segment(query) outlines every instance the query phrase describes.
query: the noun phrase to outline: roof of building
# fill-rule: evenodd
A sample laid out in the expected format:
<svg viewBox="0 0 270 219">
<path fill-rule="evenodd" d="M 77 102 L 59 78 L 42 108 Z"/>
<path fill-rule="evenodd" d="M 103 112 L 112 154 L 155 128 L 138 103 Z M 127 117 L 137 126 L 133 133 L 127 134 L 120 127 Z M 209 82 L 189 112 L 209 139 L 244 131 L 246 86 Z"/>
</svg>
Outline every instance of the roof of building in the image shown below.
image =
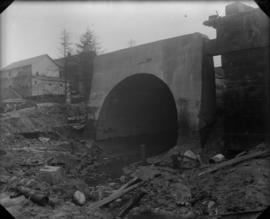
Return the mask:
<svg viewBox="0 0 270 219">
<path fill-rule="evenodd" d="M 52 58 L 48 55 L 46 54 L 42 54 L 44 55 L 37 56 L 30 58 L 15 62 L 12 63 L 0 69 L 2 71 L 8 70 L 24 66 L 31 65 L 36 62 L 41 60 L 41 59 L 45 58 L 45 57 L 50 59 L 51 60 L 56 64 Z"/>
</svg>

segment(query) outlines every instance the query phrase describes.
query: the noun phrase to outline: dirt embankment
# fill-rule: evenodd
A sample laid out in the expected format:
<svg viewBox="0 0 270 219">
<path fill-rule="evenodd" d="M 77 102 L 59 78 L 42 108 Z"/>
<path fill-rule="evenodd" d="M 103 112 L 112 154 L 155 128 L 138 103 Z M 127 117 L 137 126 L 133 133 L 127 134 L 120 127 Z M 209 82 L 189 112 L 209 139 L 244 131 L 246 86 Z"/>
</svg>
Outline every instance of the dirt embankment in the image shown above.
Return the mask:
<svg viewBox="0 0 270 219">
<path fill-rule="evenodd" d="M 63 105 L 52 103 L 44 103 L 42 104 L 37 104 L 37 107 L 26 108 L 15 111 L 9 112 L 1 115 L 0 122 L 0 132 L 2 136 L 19 133 L 24 132 L 22 133 L 41 131 L 45 132 L 50 130 L 54 127 L 65 125 L 66 121 L 65 112 L 65 108 Z"/>
<path fill-rule="evenodd" d="M 59 128 L 64 127 L 72 126 L 69 120 L 71 117 L 74 121 L 74 118 L 83 118 L 85 123 L 85 119 L 87 119 L 87 113 L 85 104 L 76 104 L 68 105 L 53 103 L 40 103 L 33 107 L 26 108 L 2 114 L 0 118 L 0 130 L 1 136 L 4 136 L 21 133 L 45 132 L 49 132 Z"/>
</svg>

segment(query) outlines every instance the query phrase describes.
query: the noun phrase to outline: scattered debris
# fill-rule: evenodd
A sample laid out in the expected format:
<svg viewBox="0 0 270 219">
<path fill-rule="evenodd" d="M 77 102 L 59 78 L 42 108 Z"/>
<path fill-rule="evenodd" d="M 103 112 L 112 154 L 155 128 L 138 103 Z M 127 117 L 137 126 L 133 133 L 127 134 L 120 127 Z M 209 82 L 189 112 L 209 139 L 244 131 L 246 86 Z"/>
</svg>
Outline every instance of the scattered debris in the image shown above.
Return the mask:
<svg viewBox="0 0 270 219">
<path fill-rule="evenodd" d="M 137 183 L 127 188 L 123 188 L 125 189 L 118 190 L 114 193 L 108 197 L 101 200 L 97 202 L 92 204 L 89 206 L 89 210 L 91 210 L 93 211 L 107 204 L 108 204 L 114 200 L 131 191 L 137 188 L 143 184 L 144 183 L 146 182 L 140 182 L 138 183 Z"/>
<path fill-rule="evenodd" d="M 208 169 L 200 173 L 199 172 L 199 176 L 216 171 L 222 168 L 228 167 L 229 166 L 234 165 L 241 162 L 251 159 L 256 158 L 269 156 L 270 154 L 270 152 L 267 150 L 263 151 L 261 151 L 256 153 L 256 152 L 251 154 L 239 157 L 237 157 L 233 159 L 227 161 Z"/>
<path fill-rule="evenodd" d="M 115 167 L 125 169 L 118 175 L 113 177 L 110 173 L 112 167 L 111 162 L 117 161 L 118 158 L 108 156 L 99 144 L 92 140 L 83 139 L 78 135 L 74 135 L 65 129 L 61 130 L 45 131 L 35 131 L 33 135 L 19 135 L 13 132 L 11 127 L 9 134 L 0 137 L 1 150 L 0 169 L 1 178 L 0 183 L 0 204 L 8 208 L 13 215 L 22 215 L 26 218 L 36 217 L 41 218 L 112 218 L 126 218 L 133 215 L 141 215 L 149 211 L 155 219 L 161 216 L 173 218 L 215 218 L 229 216 L 240 217 L 251 214 L 260 214 L 270 203 L 270 192 L 268 192 L 268 186 L 270 182 L 269 165 L 269 154 L 264 145 L 258 145 L 252 150 L 246 151 L 236 155 L 233 159 L 224 160 L 223 151 L 214 151 L 201 150 L 181 144 L 162 154 L 145 159 L 143 149 L 138 154 L 138 161 L 143 157 L 144 162 L 138 162 Z M 214 164 L 206 164 L 212 156 L 216 159 Z M 11 120 L 6 118 L 6 129 Z M 105 165 L 108 170 L 100 168 Z M 252 209 L 258 211 L 252 213 Z"/>
</svg>

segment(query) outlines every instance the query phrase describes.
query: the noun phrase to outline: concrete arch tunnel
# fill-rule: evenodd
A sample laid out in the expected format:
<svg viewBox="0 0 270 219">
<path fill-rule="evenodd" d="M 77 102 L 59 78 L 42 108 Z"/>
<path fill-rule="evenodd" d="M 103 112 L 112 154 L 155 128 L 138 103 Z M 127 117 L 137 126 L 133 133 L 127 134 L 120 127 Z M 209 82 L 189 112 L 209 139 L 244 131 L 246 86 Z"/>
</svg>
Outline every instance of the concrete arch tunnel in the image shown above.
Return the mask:
<svg viewBox="0 0 270 219">
<path fill-rule="evenodd" d="M 151 135 L 162 136 L 158 133 L 167 132 L 176 132 L 175 137 L 170 138 L 176 141 L 170 145 L 175 145 L 177 138 L 186 137 L 192 137 L 200 140 L 202 131 L 215 120 L 215 75 L 212 57 L 206 56 L 204 49 L 204 44 L 210 41 L 207 37 L 199 33 L 193 33 L 185 35 L 141 45 L 112 52 L 100 55 L 95 58 L 93 62 L 93 74 L 91 84 L 91 90 L 88 105 L 89 109 L 88 116 L 90 126 L 96 140 L 105 143 L 106 139 L 111 140 L 121 137 L 144 135 Z M 86 132 L 88 135 L 90 131 L 86 128 Z"/>
<path fill-rule="evenodd" d="M 177 138 L 177 110 L 175 101 L 172 93 L 168 85 L 155 75 L 146 73 L 138 73 L 127 77 L 114 86 L 114 87 L 106 97 L 100 111 L 96 126 L 96 139 L 133 136 L 146 134 L 175 133 L 175 142 Z"/>
</svg>

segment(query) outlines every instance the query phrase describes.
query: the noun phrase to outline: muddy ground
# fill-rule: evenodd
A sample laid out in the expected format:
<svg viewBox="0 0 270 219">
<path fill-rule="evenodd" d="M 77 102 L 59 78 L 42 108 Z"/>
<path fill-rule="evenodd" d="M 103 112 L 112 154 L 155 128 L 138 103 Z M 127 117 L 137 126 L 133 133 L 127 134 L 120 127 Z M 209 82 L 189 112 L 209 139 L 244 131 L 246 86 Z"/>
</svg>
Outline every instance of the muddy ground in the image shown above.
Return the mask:
<svg viewBox="0 0 270 219">
<path fill-rule="evenodd" d="M 222 147 L 214 145 L 222 144 L 219 136 L 212 136 L 205 148 L 201 149 L 196 141 L 189 139 L 181 139 L 176 146 L 166 150 L 166 147 L 145 159 L 141 151 L 141 142 L 136 142 L 137 148 L 129 141 L 124 140 L 111 142 L 95 142 L 91 139 L 86 139 L 77 131 L 72 132 L 72 128 L 67 125 L 65 110 L 61 105 L 44 104 L 39 106 L 8 113 L 1 116 L 0 163 L 0 203 L 16 218 L 138 218 L 255 218 L 270 204 L 269 182 L 270 184 L 269 156 L 259 157 L 247 160 L 203 175 L 198 175 L 203 171 L 220 164 L 214 163 L 209 163 L 209 158 L 220 152 Z M 117 193 L 117 190 L 134 178 L 138 180 L 126 188 L 134 186 L 133 190 L 125 193 L 100 207 L 93 208 L 97 202 Z M 39 202 L 19 192 L 17 188 L 26 188 L 34 194 L 40 194 L 48 199 L 43 202 Z M 54 174 L 44 175 L 41 170 L 45 165 L 60 168 Z M 245 156 L 266 150 L 266 146 L 261 144 L 241 156 Z M 82 205 L 74 196 L 76 190 L 85 196 L 86 200 Z M 187 150 L 191 150 L 197 159 L 190 159 L 182 157 Z M 159 140 L 154 143 L 160 148 L 166 143 Z M 134 201 L 134 206 L 128 207 Z M 114 146 L 114 151 L 110 150 Z"/>
</svg>

